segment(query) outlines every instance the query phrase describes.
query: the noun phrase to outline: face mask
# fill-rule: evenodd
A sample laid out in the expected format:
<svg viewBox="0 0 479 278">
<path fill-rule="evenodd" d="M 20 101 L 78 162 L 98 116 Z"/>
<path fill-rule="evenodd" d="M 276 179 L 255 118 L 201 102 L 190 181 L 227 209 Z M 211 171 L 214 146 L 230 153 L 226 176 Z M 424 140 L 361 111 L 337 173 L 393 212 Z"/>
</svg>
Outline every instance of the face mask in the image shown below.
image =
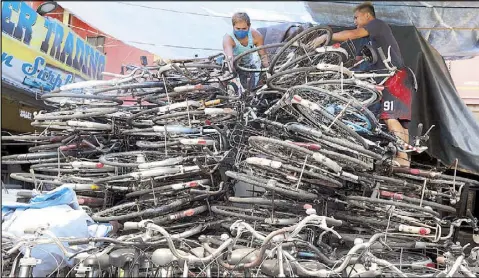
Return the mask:
<svg viewBox="0 0 479 278">
<path fill-rule="evenodd" d="M 246 37 L 248 34 L 249 30 L 234 30 L 234 34 L 238 39 L 242 39 Z"/>
</svg>

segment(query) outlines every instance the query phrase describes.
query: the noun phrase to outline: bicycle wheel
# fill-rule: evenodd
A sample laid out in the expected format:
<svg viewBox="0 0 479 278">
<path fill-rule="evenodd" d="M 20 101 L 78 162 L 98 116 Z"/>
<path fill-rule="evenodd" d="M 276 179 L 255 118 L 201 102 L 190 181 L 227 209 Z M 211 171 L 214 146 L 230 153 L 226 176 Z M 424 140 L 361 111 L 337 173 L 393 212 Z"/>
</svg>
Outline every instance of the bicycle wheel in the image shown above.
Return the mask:
<svg viewBox="0 0 479 278">
<path fill-rule="evenodd" d="M 317 185 L 325 186 L 333 188 L 341 188 L 343 184 L 339 181 L 326 175 L 326 173 L 318 173 L 317 169 L 309 165 L 303 164 L 302 167 L 296 167 L 292 165 L 278 161 L 272 160 L 256 157 L 249 157 L 244 161 L 250 166 L 257 167 L 265 170 L 271 173 L 274 173 L 273 177 L 282 176 L 286 180 L 290 180 L 295 183 L 300 181 L 300 179 L 307 182 L 312 184 Z"/>
<path fill-rule="evenodd" d="M 334 151 L 323 149 L 319 149 L 318 152 L 332 159 L 342 166 L 342 167 L 351 169 L 359 171 L 362 171 L 373 170 L 373 165 L 370 163 L 365 162 L 359 159 L 357 159 L 348 155 L 342 154 Z"/>
<path fill-rule="evenodd" d="M 168 223 L 171 223 L 175 221 L 181 220 L 185 218 L 192 217 L 194 216 L 195 218 L 202 213 L 209 210 L 207 205 L 202 205 L 194 208 L 188 209 L 181 211 L 158 217 L 153 218 L 151 219 L 155 224 L 160 225 Z"/>
<path fill-rule="evenodd" d="M 349 127 L 340 120 L 338 120 L 332 115 L 324 110 L 321 106 L 317 106 L 311 107 L 297 103 L 291 102 L 289 99 L 291 106 L 303 116 L 311 123 L 316 127 L 330 136 L 346 138 L 347 139 L 361 145 L 363 148 L 368 149 L 369 145 L 362 136 L 357 133 L 356 131 Z M 314 103 L 313 101 L 308 103 Z"/>
<path fill-rule="evenodd" d="M 320 198 L 316 194 L 308 192 L 304 190 L 298 189 L 294 189 L 288 186 L 274 180 L 261 178 L 254 176 L 236 172 L 230 171 L 226 171 L 225 174 L 229 177 L 252 185 L 261 187 L 275 192 L 281 195 L 295 199 L 314 200 Z"/>
<path fill-rule="evenodd" d="M 308 43 L 319 36 L 326 35 L 327 39 L 324 43 L 324 45 L 328 45 L 331 39 L 333 33 L 331 28 L 327 26 L 315 26 L 307 29 L 297 35 L 290 40 L 278 51 L 276 55 L 270 63 L 269 73 L 272 74 L 281 70 L 281 66 L 288 63 L 293 60 L 299 57 L 302 57 L 307 54 L 311 53 L 315 53 L 315 50 L 310 48 L 307 44 Z"/>
<path fill-rule="evenodd" d="M 434 209 L 441 211 L 452 213 L 456 213 L 456 208 L 445 205 L 439 204 L 438 203 L 425 200 L 422 200 L 418 198 L 414 198 L 407 196 L 403 195 L 403 194 L 386 191 L 380 191 L 380 195 L 384 197 L 390 198 L 393 200 L 403 200 L 412 203 L 417 204 L 421 204 L 425 206 L 428 206 Z"/>
<path fill-rule="evenodd" d="M 264 72 L 268 71 L 269 67 L 267 68 L 263 68 L 260 60 L 257 61 L 257 57 L 261 60 L 259 53 L 260 50 L 264 50 L 268 56 L 269 62 L 273 58 L 281 47 L 285 45 L 285 43 L 275 43 L 261 46 L 247 51 L 240 54 L 240 55 L 236 56 L 233 63 L 234 67 L 241 71 L 250 72 Z M 255 64 L 252 62 L 255 61 L 260 62 Z"/>
<path fill-rule="evenodd" d="M 294 214 L 275 211 L 273 214 L 270 210 L 262 209 L 247 209 L 239 207 L 223 206 L 216 205 L 211 207 L 211 210 L 215 213 L 220 215 L 233 217 L 249 221 L 257 221 L 270 224 L 274 224 L 291 225 L 298 222 L 301 218 Z"/>
<path fill-rule="evenodd" d="M 331 92 L 335 93 L 347 99 L 352 97 L 357 100 L 360 104 L 364 106 L 368 106 L 372 105 L 376 103 L 381 99 L 382 93 L 379 91 L 365 85 L 361 85 L 357 84 L 356 80 L 352 79 L 348 79 L 344 80 L 327 80 L 315 81 L 307 83 L 307 85 L 315 87 Z"/>
<path fill-rule="evenodd" d="M 381 160 L 383 156 L 372 151 L 366 149 L 360 145 L 354 143 L 348 140 L 341 138 L 336 138 L 323 135 L 322 137 L 315 140 L 324 145 L 329 146 L 343 152 L 351 153 L 351 155 L 357 155 L 359 160 L 361 157 L 370 158 L 376 160 Z"/>
<path fill-rule="evenodd" d="M 294 100 L 295 95 L 314 103 L 320 106 L 327 112 L 339 120 L 343 121 L 346 124 L 358 126 L 364 129 L 373 131 L 377 128 L 378 123 L 375 117 L 367 108 L 362 105 L 355 99 L 350 96 L 349 98 L 345 98 L 333 92 L 306 85 L 296 86 L 289 89 L 287 93 Z"/>
<path fill-rule="evenodd" d="M 115 171 L 114 167 L 106 166 L 100 163 L 90 162 L 93 164 L 97 164 L 96 168 L 91 167 L 85 168 L 75 167 L 75 162 L 71 163 L 70 161 L 66 163 L 45 163 L 33 165 L 30 168 L 35 171 L 44 172 L 59 173 L 73 173 L 94 174 L 110 172 Z M 82 162 L 78 161 L 80 165 L 80 163 Z"/>
<path fill-rule="evenodd" d="M 72 176 L 63 176 L 60 178 L 57 176 L 39 174 L 23 173 L 11 173 L 10 176 L 13 179 L 17 180 L 31 183 L 56 185 L 60 186 L 66 183 L 73 183 L 80 188 L 80 187 L 85 190 L 98 190 L 101 188 L 91 182 L 94 180 L 87 178 Z"/>
<path fill-rule="evenodd" d="M 44 162 L 55 161 L 58 159 L 59 153 L 55 151 L 56 152 L 43 152 L 35 153 L 19 154 L 3 156 L 1 158 L 1 163 L 4 164 L 20 164 L 39 163 Z"/>
<path fill-rule="evenodd" d="M 70 110 L 58 111 L 46 113 L 41 113 L 34 115 L 34 120 L 58 120 L 77 119 L 81 119 L 94 117 L 105 116 L 112 113 L 119 111 L 117 107 L 107 107 L 103 108 L 79 108 Z"/>
<path fill-rule="evenodd" d="M 185 182 L 169 184 L 151 188 L 141 190 L 137 190 L 133 192 L 126 194 L 125 197 L 128 198 L 138 197 L 144 195 L 152 193 L 154 194 L 157 193 L 161 193 L 169 191 L 175 191 L 188 189 L 210 184 L 210 180 L 206 179 L 202 179 L 200 180 L 194 180 Z"/>
<path fill-rule="evenodd" d="M 279 72 L 289 70 L 295 68 L 310 67 L 314 67 L 319 64 L 326 64 L 339 65 L 343 62 L 347 62 L 348 54 L 344 49 L 340 48 L 338 49 L 333 49 L 326 51 L 309 53 L 305 55 L 292 60 L 278 68 L 276 72 Z"/>
<path fill-rule="evenodd" d="M 92 219 L 99 222 L 114 221 L 124 221 L 130 219 L 141 217 L 149 217 L 156 216 L 178 210 L 183 206 L 189 203 L 189 199 L 185 198 L 180 199 L 174 198 L 164 199 L 160 200 L 152 199 L 130 202 L 115 206 L 98 212 L 92 215 Z"/>
<path fill-rule="evenodd" d="M 71 105 L 76 105 L 99 106 L 113 106 L 122 105 L 123 101 L 115 97 L 99 96 L 85 94 L 67 93 L 46 93 L 41 96 L 42 100 L 45 100 L 46 103 L 57 104 L 62 105 L 66 104 Z"/>
<path fill-rule="evenodd" d="M 276 198 L 274 199 L 267 199 L 263 197 L 228 197 L 228 201 L 232 203 L 245 204 L 257 205 L 261 206 L 276 207 L 283 209 L 295 209 L 301 211 L 303 211 L 313 206 L 307 203 L 297 202 L 281 199 Z"/>
<path fill-rule="evenodd" d="M 347 200 L 360 201 L 358 202 L 368 203 L 373 206 L 378 204 L 383 205 L 390 205 L 395 206 L 400 208 L 409 209 L 415 211 L 422 212 L 433 215 L 433 216 L 438 217 L 440 216 L 438 212 L 434 211 L 431 209 L 411 204 L 389 200 L 379 199 L 367 197 L 357 196 L 347 196 Z"/>
<path fill-rule="evenodd" d="M 310 162 L 316 162 L 327 167 L 336 173 L 341 173 L 341 167 L 334 161 L 320 154 L 307 149 L 302 147 L 297 146 L 292 143 L 266 137 L 258 136 L 253 136 L 248 138 L 249 144 L 255 148 L 274 157 L 277 157 L 285 161 L 289 161 L 294 162 L 300 165 L 304 164 L 307 158 L 311 158 Z"/>
<path fill-rule="evenodd" d="M 143 163 L 155 161 L 161 161 L 171 157 L 172 154 L 165 154 L 164 152 L 154 151 L 130 151 L 128 152 L 110 153 L 100 156 L 99 160 L 102 164 L 118 167 L 136 167 Z"/>
<path fill-rule="evenodd" d="M 11 135 L 9 136 L 1 136 L 1 140 L 4 141 L 23 141 L 27 143 L 52 143 L 59 142 L 67 137 L 67 135 L 63 135 L 53 136 L 54 135 L 49 136 L 31 135 Z"/>
<path fill-rule="evenodd" d="M 278 72 L 273 75 L 267 79 L 267 86 L 272 89 L 280 91 L 286 91 L 290 88 L 294 86 L 301 85 L 312 82 L 335 79 L 341 79 L 341 74 L 336 71 L 319 70 L 315 67 L 303 67 L 301 68 L 295 68 Z M 349 79 L 351 77 L 347 75 L 344 75 L 343 78 Z"/>
<path fill-rule="evenodd" d="M 163 141 L 154 141 L 156 142 L 149 141 L 145 141 L 141 140 L 136 142 L 136 146 L 139 148 L 146 149 L 156 149 L 168 147 L 178 146 L 180 145 L 180 141 L 179 140 Z"/>
</svg>

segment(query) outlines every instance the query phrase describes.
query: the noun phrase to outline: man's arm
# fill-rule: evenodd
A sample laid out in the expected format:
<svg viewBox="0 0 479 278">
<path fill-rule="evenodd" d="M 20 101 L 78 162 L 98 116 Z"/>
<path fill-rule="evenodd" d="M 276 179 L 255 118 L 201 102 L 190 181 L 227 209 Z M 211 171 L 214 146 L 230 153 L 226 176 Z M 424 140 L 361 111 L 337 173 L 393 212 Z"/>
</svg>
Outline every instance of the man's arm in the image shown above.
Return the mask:
<svg viewBox="0 0 479 278">
<path fill-rule="evenodd" d="M 223 40 L 223 50 L 226 57 L 226 60 L 231 70 L 234 70 L 233 63 L 233 48 L 235 45 L 234 41 L 233 40 L 229 35 L 225 34 Z"/>
<path fill-rule="evenodd" d="M 331 39 L 332 41 L 341 42 L 346 41 L 349 39 L 353 40 L 354 39 L 363 38 L 361 37 L 366 37 L 370 34 L 369 33 L 365 28 L 356 28 L 358 29 L 350 30 L 346 30 L 335 33 L 332 34 L 332 38 Z M 322 45 L 326 42 L 328 38 L 326 34 L 325 34 L 316 38 L 307 44 L 310 48 L 314 48 L 318 47 Z"/>
<path fill-rule="evenodd" d="M 368 31 L 364 28 L 356 28 L 358 29 L 350 30 L 346 30 L 335 33 L 332 36 L 332 41 L 341 42 L 348 41 L 346 40 L 350 39 L 352 40 L 361 38 L 366 37 L 369 35 Z"/>
<path fill-rule="evenodd" d="M 235 45 L 233 44 L 235 44 L 231 37 L 228 35 L 226 33 L 223 39 L 223 48 L 224 52 L 227 57 L 233 57 L 233 49 Z"/>
<path fill-rule="evenodd" d="M 252 29 L 253 41 L 253 42 L 256 47 L 260 47 L 264 45 L 264 39 L 261 33 L 254 29 Z M 260 56 L 263 67 L 269 67 L 269 59 L 265 49 L 260 49 L 262 50 L 258 50 L 258 52 Z"/>
</svg>

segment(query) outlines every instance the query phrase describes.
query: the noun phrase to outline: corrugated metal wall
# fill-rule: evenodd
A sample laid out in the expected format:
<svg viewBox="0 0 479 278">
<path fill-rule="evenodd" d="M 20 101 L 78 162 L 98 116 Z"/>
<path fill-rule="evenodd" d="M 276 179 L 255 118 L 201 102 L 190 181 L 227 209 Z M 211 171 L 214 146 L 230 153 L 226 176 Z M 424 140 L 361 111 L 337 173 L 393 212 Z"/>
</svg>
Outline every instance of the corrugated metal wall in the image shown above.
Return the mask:
<svg viewBox="0 0 479 278">
<path fill-rule="evenodd" d="M 465 103 L 472 111 L 475 115 L 479 121 L 479 56 L 472 59 L 462 60 L 447 61 L 448 66 L 455 85 L 459 95 Z"/>
</svg>

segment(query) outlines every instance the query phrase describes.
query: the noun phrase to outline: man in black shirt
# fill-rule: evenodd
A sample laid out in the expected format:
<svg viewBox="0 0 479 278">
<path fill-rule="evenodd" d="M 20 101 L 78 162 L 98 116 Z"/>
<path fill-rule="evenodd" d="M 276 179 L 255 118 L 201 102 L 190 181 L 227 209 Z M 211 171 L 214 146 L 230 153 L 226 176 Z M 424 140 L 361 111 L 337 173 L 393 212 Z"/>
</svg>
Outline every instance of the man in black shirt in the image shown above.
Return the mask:
<svg viewBox="0 0 479 278">
<path fill-rule="evenodd" d="M 389 131 L 395 134 L 407 143 L 409 142 L 408 124 L 411 119 L 411 97 L 412 87 L 410 77 L 406 68 L 397 42 L 393 35 L 389 26 L 382 20 L 375 18 L 375 14 L 374 7 L 369 3 L 363 3 L 355 8 L 354 13 L 354 22 L 357 28 L 353 30 L 345 30 L 332 34 L 332 41 L 341 42 L 351 39 L 368 38 L 368 43 L 376 50 L 381 47 L 386 56 L 390 47 L 391 62 L 398 70 L 395 75 L 389 78 L 385 83 L 385 88 L 382 93 L 383 93 L 381 112 L 379 118 L 385 122 Z M 407 154 L 403 152 L 399 152 L 394 162 L 396 166 L 409 167 L 410 165 Z M 368 65 L 367 70 L 373 70 L 377 71 L 387 69 L 380 58 L 377 63 Z M 326 34 L 315 39 L 310 44 L 315 47 L 324 44 L 327 38 Z"/>
</svg>

